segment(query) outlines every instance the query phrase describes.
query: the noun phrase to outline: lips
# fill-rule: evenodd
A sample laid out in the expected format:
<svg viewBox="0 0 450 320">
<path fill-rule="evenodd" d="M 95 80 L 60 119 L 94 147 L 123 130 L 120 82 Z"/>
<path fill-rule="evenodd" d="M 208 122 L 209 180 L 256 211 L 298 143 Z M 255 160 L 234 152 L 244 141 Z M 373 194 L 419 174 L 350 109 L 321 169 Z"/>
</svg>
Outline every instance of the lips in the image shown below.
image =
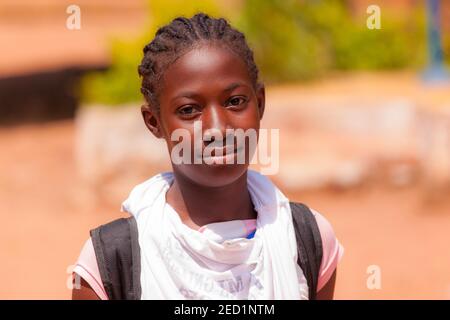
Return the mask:
<svg viewBox="0 0 450 320">
<path fill-rule="evenodd" d="M 228 145 L 226 146 L 213 148 L 211 153 L 211 157 L 219 157 L 224 156 L 238 152 L 237 151 L 237 146 L 232 145 Z M 203 152 L 205 152 L 205 149 L 203 149 Z"/>
<path fill-rule="evenodd" d="M 208 155 L 203 156 L 203 159 L 205 163 L 210 165 L 231 164 L 236 164 L 237 162 L 237 156 L 243 149 L 243 147 L 238 148 L 236 147 L 232 148 L 230 145 L 228 150 L 226 146 L 224 147 L 216 148 L 212 149 L 211 156 L 206 156 Z"/>
</svg>

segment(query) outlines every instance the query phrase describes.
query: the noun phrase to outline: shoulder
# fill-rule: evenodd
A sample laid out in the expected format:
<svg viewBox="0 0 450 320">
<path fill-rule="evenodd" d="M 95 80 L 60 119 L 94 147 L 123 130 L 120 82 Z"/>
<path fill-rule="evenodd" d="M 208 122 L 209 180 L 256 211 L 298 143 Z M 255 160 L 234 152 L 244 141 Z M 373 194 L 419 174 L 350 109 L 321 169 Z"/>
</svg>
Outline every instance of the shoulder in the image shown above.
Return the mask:
<svg viewBox="0 0 450 320">
<path fill-rule="evenodd" d="M 89 284 L 89 285 L 102 300 L 106 300 L 108 299 L 102 282 L 98 266 L 95 252 L 91 237 L 89 237 L 86 241 L 81 251 L 77 261 L 73 270 L 73 272 L 80 276 L 84 280 Z"/>
<path fill-rule="evenodd" d="M 342 257 L 344 252 L 344 248 L 337 238 L 334 230 L 330 222 L 326 219 L 324 215 L 315 210 L 311 208 L 310 209 L 316 220 L 321 236 L 323 250 L 323 254 L 319 274 L 318 286 L 317 290 L 321 290 L 329 280 L 333 274 L 337 267 L 338 262 L 340 261 Z"/>
</svg>

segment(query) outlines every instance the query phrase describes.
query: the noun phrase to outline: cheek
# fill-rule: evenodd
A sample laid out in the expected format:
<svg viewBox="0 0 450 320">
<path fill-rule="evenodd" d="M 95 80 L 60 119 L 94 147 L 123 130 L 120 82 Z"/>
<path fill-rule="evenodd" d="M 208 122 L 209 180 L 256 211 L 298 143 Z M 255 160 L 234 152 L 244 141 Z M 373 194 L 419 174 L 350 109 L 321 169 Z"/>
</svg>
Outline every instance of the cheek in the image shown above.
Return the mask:
<svg viewBox="0 0 450 320">
<path fill-rule="evenodd" d="M 177 134 L 175 133 L 181 133 L 186 134 L 186 129 L 183 125 L 183 123 L 180 123 L 176 117 L 172 114 L 167 112 L 162 111 L 160 115 L 160 123 L 161 129 L 163 133 L 163 138 L 164 138 L 169 149 L 170 150 L 177 144 L 179 140 L 175 139 L 175 141 L 171 138 Z"/>
<path fill-rule="evenodd" d="M 248 106 L 245 110 L 245 111 L 241 113 L 234 118 L 234 122 L 233 127 L 237 128 L 241 128 L 245 130 L 250 129 L 255 129 L 258 133 L 258 131 L 260 127 L 260 123 L 259 112 L 255 103 L 252 103 L 248 105 Z"/>
<path fill-rule="evenodd" d="M 189 147 L 187 148 L 192 149 L 193 144 L 194 140 L 194 133 L 193 126 L 179 121 L 173 121 L 167 125 L 165 132 L 165 137 L 166 143 L 168 147 L 169 153 L 177 145 L 180 143 L 183 143 L 184 147 Z"/>
</svg>

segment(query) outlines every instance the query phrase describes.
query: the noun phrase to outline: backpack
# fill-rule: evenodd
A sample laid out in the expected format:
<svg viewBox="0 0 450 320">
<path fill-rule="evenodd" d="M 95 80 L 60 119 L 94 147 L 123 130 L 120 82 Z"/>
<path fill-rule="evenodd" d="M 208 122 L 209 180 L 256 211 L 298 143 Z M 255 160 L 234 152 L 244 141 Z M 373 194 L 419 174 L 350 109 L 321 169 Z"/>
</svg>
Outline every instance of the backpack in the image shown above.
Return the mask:
<svg viewBox="0 0 450 320">
<path fill-rule="evenodd" d="M 100 226 L 90 231 L 101 278 L 107 295 L 110 300 L 139 300 L 141 296 L 140 275 L 140 250 L 138 240 L 138 230 L 135 218 L 131 216 L 127 218 L 121 218 Z M 291 209 L 297 243 L 298 257 L 297 263 L 301 268 L 307 280 L 310 300 L 314 300 L 316 296 L 319 272 L 323 252 L 321 236 L 314 216 L 308 207 L 300 203 L 290 202 Z"/>
</svg>

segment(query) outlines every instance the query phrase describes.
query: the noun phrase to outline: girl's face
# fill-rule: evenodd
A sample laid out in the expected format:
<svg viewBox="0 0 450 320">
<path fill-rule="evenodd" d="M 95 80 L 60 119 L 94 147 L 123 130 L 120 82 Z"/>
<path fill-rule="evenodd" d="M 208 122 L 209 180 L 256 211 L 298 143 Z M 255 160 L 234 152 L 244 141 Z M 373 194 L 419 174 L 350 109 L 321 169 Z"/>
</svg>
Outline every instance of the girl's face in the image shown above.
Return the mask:
<svg viewBox="0 0 450 320">
<path fill-rule="evenodd" d="M 258 137 L 259 125 L 264 111 L 265 95 L 263 87 L 255 90 L 244 61 L 228 49 L 216 45 L 206 44 L 191 50 L 182 56 L 165 71 L 163 79 L 163 88 L 159 94 L 160 110 L 159 116 L 153 113 L 149 107 L 143 107 L 142 112 L 147 126 L 158 138 L 165 138 L 170 154 L 179 141 L 172 141 L 171 136 L 172 132 L 177 129 L 183 129 L 191 136 L 191 154 L 194 155 L 194 122 L 200 121 L 203 135 L 206 131 L 219 133 L 225 139 L 227 134 L 226 129 L 253 129 Z M 192 163 L 176 164 L 172 162 L 174 171 L 200 185 L 215 187 L 227 185 L 238 179 L 248 168 L 253 150 L 246 139 L 245 148 L 245 163 L 237 163 L 236 157 L 232 164 L 207 164 L 203 161 L 199 164 Z M 202 151 L 211 142 L 202 140 L 200 147 Z"/>
</svg>

